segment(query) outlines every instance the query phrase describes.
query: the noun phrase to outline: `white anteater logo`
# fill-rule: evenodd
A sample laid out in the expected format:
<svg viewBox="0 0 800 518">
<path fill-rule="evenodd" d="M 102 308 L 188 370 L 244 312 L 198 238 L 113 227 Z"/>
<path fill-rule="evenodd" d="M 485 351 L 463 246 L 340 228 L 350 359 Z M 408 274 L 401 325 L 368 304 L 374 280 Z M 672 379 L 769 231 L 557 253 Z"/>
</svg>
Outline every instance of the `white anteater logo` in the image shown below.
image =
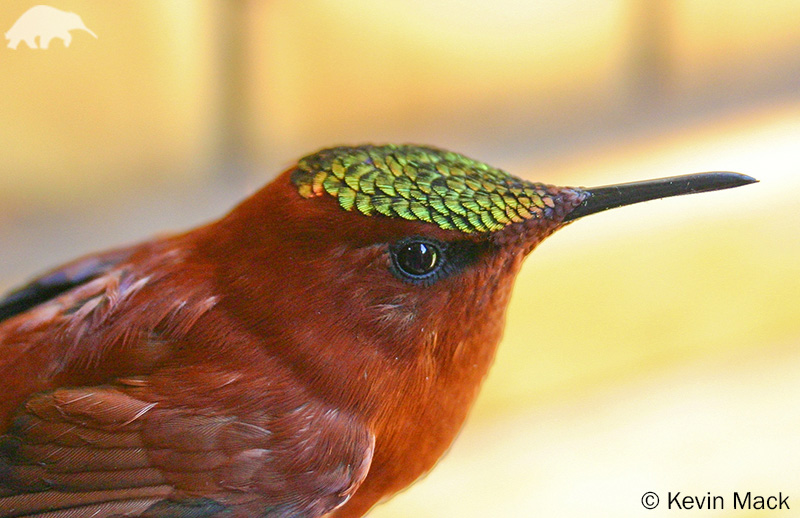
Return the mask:
<svg viewBox="0 0 800 518">
<path fill-rule="evenodd" d="M 98 38 L 91 30 L 86 27 L 79 15 L 71 12 L 62 11 L 53 7 L 44 5 L 33 6 L 23 14 L 4 35 L 9 42 L 8 47 L 16 50 L 20 41 L 24 41 L 30 49 L 47 49 L 51 40 L 55 38 L 62 39 L 65 47 L 69 47 L 72 39 L 69 31 L 79 29 L 87 32 L 95 38 Z M 37 37 L 39 38 L 39 47 L 35 41 Z"/>
</svg>

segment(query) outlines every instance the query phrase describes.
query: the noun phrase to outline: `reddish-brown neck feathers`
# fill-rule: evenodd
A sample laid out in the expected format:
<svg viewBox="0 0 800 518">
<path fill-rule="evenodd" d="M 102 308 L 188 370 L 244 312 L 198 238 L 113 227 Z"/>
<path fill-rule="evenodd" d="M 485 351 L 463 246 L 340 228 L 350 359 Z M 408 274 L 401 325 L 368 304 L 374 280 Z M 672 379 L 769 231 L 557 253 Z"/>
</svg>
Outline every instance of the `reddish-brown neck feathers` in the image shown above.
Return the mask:
<svg viewBox="0 0 800 518">
<path fill-rule="evenodd" d="M 366 411 L 385 405 L 372 391 L 373 377 L 390 376 L 393 371 L 423 366 L 437 378 L 446 377 L 462 358 L 483 357 L 480 350 L 492 350 L 498 338 L 513 279 L 525 254 L 560 224 L 553 220 L 529 220 L 492 234 L 444 230 L 430 224 L 380 216 L 368 217 L 341 209 L 332 197 L 301 198 L 288 180 L 289 171 L 242 204 L 221 221 L 198 231 L 195 254 L 214 268 L 215 292 L 220 294 L 218 308 L 233 315 L 269 349 L 319 386 L 324 396 L 350 408 Z M 476 263 L 431 285 L 409 283 L 392 274 L 388 248 L 393 242 L 412 236 L 432 238 L 443 242 L 470 241 L 480 253 Z M 415 383 L 414 377 L 398 376 L 394 383 Z M 330 383 L 324 379 L 330 372 L 345 382 Z M 325 394 L 338 389 L 341 394 Z"/>
<path fill-rule="evenodd" d="M 216 292 L 220 294 L 218 309 L 229 313 L 308 386 L 317 397 L 364 416 L 376 435 L 376 453 L 365 485 L 344 509 L 369 507 L 379 495 L 399 489 L 429 469 L 448 446 L 462 424 L 493 358 L 502 330 L 513 281 L 527 252 L 559 226 L 560 220 L 528 220 L 492 234 L 469 234 L 439 228 L 431 224 L 344 211 L 332 197 L 302 198 L 289 182 L 290 170 L 198 236 L 197 253 L 215 266 Z M 428 286 L 408 283 L 391 274 L 388 248 L 391 243 L 410 236 L 430 237 L 445 242 L 469 240 L 482 247 L 481 258 L 471 267 Z M 386 487 L 369 488 L 371 479 Z M 397 476 L 386 477 L 386 470 L 397 470 Z M 419 464 L 410 470 L 408 462 Z"/>
</svg>

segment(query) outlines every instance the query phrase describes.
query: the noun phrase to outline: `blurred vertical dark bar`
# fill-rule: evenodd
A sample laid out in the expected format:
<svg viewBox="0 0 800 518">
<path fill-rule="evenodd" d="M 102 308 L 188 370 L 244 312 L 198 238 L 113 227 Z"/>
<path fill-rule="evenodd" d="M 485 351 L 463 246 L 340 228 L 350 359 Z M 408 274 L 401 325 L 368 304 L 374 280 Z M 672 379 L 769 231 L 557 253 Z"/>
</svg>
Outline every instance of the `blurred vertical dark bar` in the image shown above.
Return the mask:
<svg viewBox="0 0 800 518">
<path fill-rule="evenodd" d="M 666 99 L 670 92 L 671 66 L 670 46 L 674 4 L 672 0 L 630 0 L 631 42 L 630 97 L 638 106 L 658 104 Z"/>
<path fill-rule="evenodd" d="M 249 154 L 247 84 L 248 72 L 247 31 L 248 27 L 247 18 L 250 2 L 245 0 L 217 0 L 215 10 L 217 17 L 218 44 L 215 64 L 218 94 L 217 101 L 218 118 L 217 125 L 218 152 L 215 165 L 219 174 L 228 179 L 246 177 L 253 157 Z"/>
</svg>

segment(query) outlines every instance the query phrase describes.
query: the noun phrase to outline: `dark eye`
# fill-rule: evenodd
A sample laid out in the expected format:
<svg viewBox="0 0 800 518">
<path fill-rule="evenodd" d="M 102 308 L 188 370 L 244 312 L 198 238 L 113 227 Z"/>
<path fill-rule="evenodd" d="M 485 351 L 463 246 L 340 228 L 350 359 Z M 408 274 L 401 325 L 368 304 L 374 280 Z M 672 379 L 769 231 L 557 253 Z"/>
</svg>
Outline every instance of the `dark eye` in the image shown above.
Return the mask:
<svg viewBox="0 0 800 518">
<path fill-rule="evenodd" d="M 405 282 L 427 286 L 449 276 L 458 274 L 477 262 L 484 256 L 492 251 L 493 247 L 490 241 L 458 240 L 444 242 L 426 237 L 416 236 L 402 239 L 395 243 L 389 245 L 389 251 L 391 258 L 391 270 L 394 275 Z"/>
<path fill-rule="evenodd" d="M 419 239 L 411 239 L 397 244 L 390 250 L 395 271 L 402 279 L 414 282 L 433 280 L 444 265 L 445 259 L 444 254 L 440 245 L 429 240 Z"/>
</svg>

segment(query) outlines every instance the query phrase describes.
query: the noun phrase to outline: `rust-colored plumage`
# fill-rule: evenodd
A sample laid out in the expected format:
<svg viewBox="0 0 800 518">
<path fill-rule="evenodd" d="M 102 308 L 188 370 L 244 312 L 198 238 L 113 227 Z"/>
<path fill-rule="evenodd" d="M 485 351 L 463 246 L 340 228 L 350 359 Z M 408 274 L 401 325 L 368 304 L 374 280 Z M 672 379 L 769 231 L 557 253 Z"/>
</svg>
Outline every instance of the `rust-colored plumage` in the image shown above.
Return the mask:
<svg viewBox="0 0 800 518">
<path fill-rule="evenodd" d="M 734 173 L 716 173 L 594 190 L 560 188 L 528 182 L 453 153 L 412 146 L 364 146 L 328 150 L 309 156 L 218 221 L 186 233 L 86 257 L 44 275 L 0 303 L 0 517 L 141 516 L 155 518 L 361 516 L 378 501 L 407 486 L 433 466 L 459 430 L 493 359 L 514 278 L 525 256 L 544 238 L 570 220 L 593 212 L 646 199 L 742 185 L 754 180 Z"/>
</svg>

